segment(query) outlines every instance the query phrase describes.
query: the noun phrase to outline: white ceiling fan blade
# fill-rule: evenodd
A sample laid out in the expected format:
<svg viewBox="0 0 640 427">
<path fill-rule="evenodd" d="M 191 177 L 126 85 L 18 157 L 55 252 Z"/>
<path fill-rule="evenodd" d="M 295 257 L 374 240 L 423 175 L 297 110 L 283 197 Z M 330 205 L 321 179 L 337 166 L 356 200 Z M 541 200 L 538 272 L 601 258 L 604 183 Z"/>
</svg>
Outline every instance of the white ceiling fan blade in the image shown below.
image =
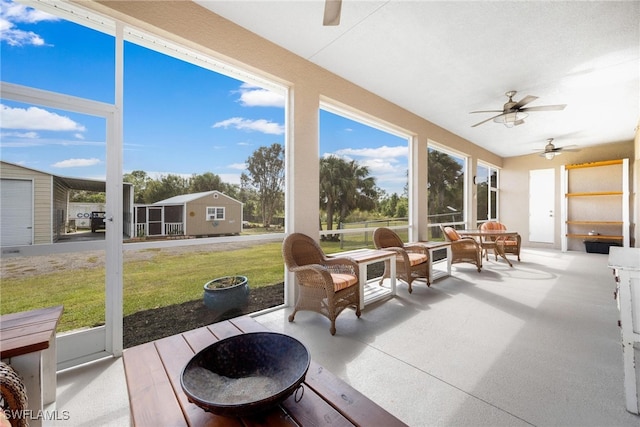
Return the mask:
<svg viewBox="0 0 640 427">
<path fill-rule="evenodd" d="M 538 97 L 529 95 L 528 95 L 522 99 L 510 108 L 514 110 L 515 110 L 519 109 L 525 105 L 539 98 Z"/>
<path fill-rule="evenodd" d="M 559 147 L 557 148 L 558 150 L 574 152 L 580 151 L 580 150 L 577 145 L 568 145 L 570 146 Z"/>
<path fill-rule="evenodd" d="M 342 0 L 325 0 L 325 4 L 323 22 L 323 26 L 335 26 L 339 25 L 340 21 Z"/>
<path fill-rule="evenodd" d="M 475 127 L 479 125 L 494 119 L 503 115 L 504 115 L 504 113 L 500 113 L 502 114 L 499 114 L 484 120 L 480 122 L 473 125 L 471 126 L 474 127 Z"/>
<path fill-rule="evenodd" d="M 556 111 L 563 110 L 566 106 L 566 104 L 562 104 L 560 105 L 552 105 L 540 106 L 521 108 L 520 111 Z"/>
</svg>

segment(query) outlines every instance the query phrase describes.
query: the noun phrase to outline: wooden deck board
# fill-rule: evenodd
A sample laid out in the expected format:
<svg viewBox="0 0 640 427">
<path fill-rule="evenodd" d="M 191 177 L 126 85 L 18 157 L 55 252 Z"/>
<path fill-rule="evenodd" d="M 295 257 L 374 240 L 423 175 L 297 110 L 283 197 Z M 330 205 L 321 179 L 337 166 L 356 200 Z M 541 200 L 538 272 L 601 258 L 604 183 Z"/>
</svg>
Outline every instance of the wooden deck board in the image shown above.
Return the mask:
<svg viewBox="0 0 640 427">
<path fill-rule="evenodd" d="M 305 380 L 301 388 L 277 407 L 265 414 L 240 418 L 224 417 L 209 413 L 189 402 L 180 384 L 181 371 L 194 354 L 220 339 L 243 333 L 263 331 L 268 331 L 264 326 L 248 316 L 244 316 L 162 339 L 125 350 L 124 361 L 127 385 L 129 391 L 133 426 L 159 426 L 163 425 L 180 426 L 271 426 L 286 427 L 299 425 L 308 426 L 403 426 L 402 422 L 341 380 L 312 361 Z"/>
<path fill-rule="evenodd" d="M 153 343 L 148 343 L 125 350 L 124 364 L 133 424 L 137 426 L 158 426 L 169 425 L 178 427 L 187 425 L 181 409 L 168 378 L 165 373 L 164 367 Z M 156 409 L 162 407 L 162 412 Z"/>
</svg>

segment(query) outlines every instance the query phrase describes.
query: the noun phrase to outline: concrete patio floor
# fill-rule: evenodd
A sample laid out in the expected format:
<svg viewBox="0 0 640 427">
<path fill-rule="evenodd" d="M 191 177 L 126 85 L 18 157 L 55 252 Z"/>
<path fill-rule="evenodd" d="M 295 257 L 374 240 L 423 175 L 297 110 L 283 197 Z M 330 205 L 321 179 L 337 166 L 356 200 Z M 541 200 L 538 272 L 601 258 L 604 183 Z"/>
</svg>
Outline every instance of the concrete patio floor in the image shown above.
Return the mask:
<svg viewBox="0 0 640 427">
<path fill-rule="evenodd" d="M 311 312 L 300 312 L 293 323 L 288 322 L 289 307 L 255 317 L 267 328 L 296 337 L 308 347 L 313 359 L 411 426 L 639 426 L 640 417 L 625 410 L 621 341 L 616 303 L 613 297 L 615 286 L 606 255 L 531 249 L 524 249 L 521 262 L 514 261 L 514 268 L 491 257 L 480 274 L 469 264 L 454 264 L 451 277 L 436 280 L 429 289 L 424 283 L 414 283 L 412 294 L 400 283 L 397 297 L 366 306 L 359 320 L 351 309 L 343 312 L 337 320 L 337 335 L 330 336 L 328 319 Z M 127 393 L 121 359 L 108 359 L 58 373 L 58 400 L 49 408 L 68 414 L 68 420 L 46 421 L 44 426 L 125 426 L 129 424 Z"/>
</svg>

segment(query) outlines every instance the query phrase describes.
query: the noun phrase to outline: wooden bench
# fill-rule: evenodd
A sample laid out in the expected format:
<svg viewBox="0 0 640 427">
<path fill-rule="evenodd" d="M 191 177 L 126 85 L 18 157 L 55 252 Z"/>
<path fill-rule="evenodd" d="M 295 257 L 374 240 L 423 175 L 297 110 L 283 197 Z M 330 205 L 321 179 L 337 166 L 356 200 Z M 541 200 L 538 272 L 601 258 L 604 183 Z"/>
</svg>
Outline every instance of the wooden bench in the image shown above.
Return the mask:
<svg viewBox="0 0 640 427">
<path fill-rule="evenodd" d="M 29 409 L 35 414 L 43 409 L 44 405 L 55 402 L 56 396 L 56 328 L 63 311 L 63 305 L 23 312 L 7 314 L 0 316 L 0 359 L 11 366 L 22 377 L 27 392 Z M 41 419 L 33 419 L 29 421 L 32 427 L 41 425 Z"/>
<path fill-rule="evenodd" d="M 132 424 L 139 427 L 168 425 L 175 426 L 233 426 L 256 425 L 256 419 L 239 419 L 219 416 L 205 411 L 188 401 L 180 385 L 181 371 L 193 355 L 219 339 L 248 332 L 268 330 L 249 316 L 243 316 L 137 346 L 125 350 L 123 357 L 131 411 Z M 259 424 L 268 426 L 321 425 L 344 426 L 405 426 L 405 424 L 362 394 L 316 363 L 312 361 L 304 382 L 304 393 L 298 403 L 293 395 L 276 408 L 260 417 Z"/>
</svg>

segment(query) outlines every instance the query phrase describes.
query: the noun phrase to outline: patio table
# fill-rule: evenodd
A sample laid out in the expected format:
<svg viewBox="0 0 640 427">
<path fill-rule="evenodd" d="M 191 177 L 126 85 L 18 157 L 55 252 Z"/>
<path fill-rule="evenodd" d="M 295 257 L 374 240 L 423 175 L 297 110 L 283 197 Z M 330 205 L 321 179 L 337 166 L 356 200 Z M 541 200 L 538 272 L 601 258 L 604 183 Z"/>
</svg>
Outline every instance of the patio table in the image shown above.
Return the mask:
<svg viewBox="0 0 640 427">
<path fill-rule="evenodd" d="M 196 353 L 218 340 L 243 333 L 268 331 L 265 327 L 249 316 L 242 316 L 124 350 L 123 358 L 133 426 L 189 426 L 193 427 L 208 426 L 233 426 L 256 425 L 272 426 L 321 425 L 358 426 L 406 426 L 400 420 L 312 360 L 303 384 L 304 393 L 297 403 L 294 394 L 267 413 L 251 418 L 232 418 L 212 414 L 189 402 L 180 385 L 180 377 L 182 369 Z"/>
<path fill-rule="evenodd" d="M 482 238 L 486 237 L 490 237 L 495 239 L 494 246 L 498 255 L 499 255 L 508 263 L 510 267 L 514 267 L 508 259 L 505 254 L 503 241 L 510 237 L 515 237 L 518 235 L 518 231 L 498 230 L 483 230 L 476 229 L 472 230 L 456 230 L 460 236 L 468 236 L 480 239 L 479 243 L 482 244 Z"/>
<path fill-rule="evenodd" d="M 385 298 L 396 296 L 396 280 L 397 280 L 395 259 L 396 253 L 392 251 L 388 251 L 380 249 L 369 249 L 365 248 L 329 254 L 332 257 L 348 257 L 358 264 L 360 280 L 359 286 L 360 298 L 360 310 L 364 309 L 365 305 Z M 386 260 L 390 262 L 390 284 L 389 288 L 381 286 L 371 286 L 367 278 L 367 266 L 374 263 L 380 262 Z"/>
<path fill-rule="evenodd" d="M 433 283 L 435 279 L 451 276 L 451 243 L 447 241 L 420 241 L 418 243 L 426 248 L 429 254 L 429 283 Z M 446 272 L 434 271 L 433 266 L 434 255 L 435 251 L 444 250 L 442 249 L 446 250 L 447 255 L 446 258 Z"/>
</svg>

